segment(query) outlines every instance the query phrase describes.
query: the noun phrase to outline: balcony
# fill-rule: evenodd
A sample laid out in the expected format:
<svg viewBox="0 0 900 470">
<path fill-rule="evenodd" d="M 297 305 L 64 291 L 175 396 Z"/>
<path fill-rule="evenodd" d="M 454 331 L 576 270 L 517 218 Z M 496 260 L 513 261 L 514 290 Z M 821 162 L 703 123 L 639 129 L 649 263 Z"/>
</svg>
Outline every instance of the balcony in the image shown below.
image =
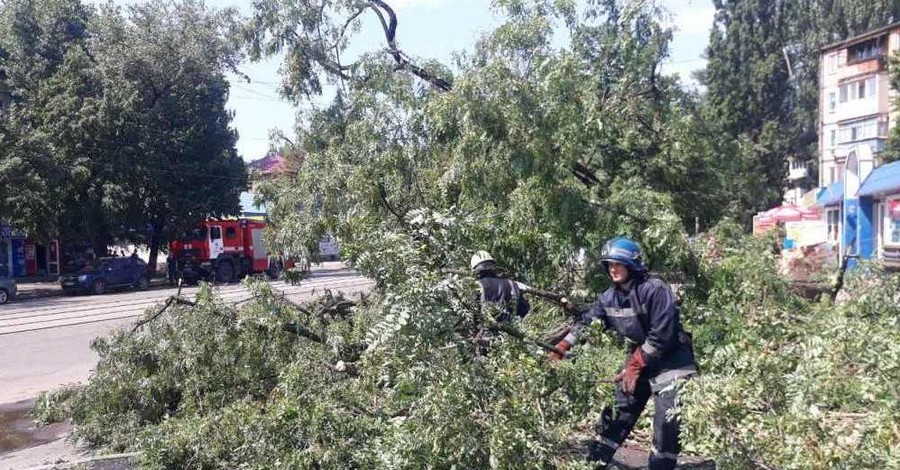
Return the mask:
<svg viewBox="0 0 900 470">
<path fill-rule="evenodd" d="M 788 174 L 788 180 L 791 181 L 799 180 L 808 177 L 808 169 L 804 166 L 796 168 L 790 168 Z"/>
</svg>

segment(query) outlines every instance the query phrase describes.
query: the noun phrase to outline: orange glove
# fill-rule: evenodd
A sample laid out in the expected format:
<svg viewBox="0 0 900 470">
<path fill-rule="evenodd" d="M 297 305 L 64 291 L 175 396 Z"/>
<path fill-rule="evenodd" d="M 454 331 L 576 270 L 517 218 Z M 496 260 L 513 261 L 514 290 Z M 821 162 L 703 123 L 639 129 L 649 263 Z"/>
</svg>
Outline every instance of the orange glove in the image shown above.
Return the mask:
<svg viewBox="0 0 900 470">
<path fill-rule="evenodd" d="M 569 350 L 573 345 L 564 339 L 555 345 L 555 348 L 560 351 L 565 352 Z M 563 355 L 562 355 L 554 351 L 549 352 L 549 357 L 551 361 L 555 362 L 563 359 Z"/>
<path fill-rule="evenodd" d="M 622 372 L 621 372 L 614 377 L 614 382 L 622 382 L 622 388 L 624 392 L 630 395 L 634 393 L 639 376 L 646 364 L 640 347 L 637 347 L 626 363 L 625 367 Z"/>
</svg>

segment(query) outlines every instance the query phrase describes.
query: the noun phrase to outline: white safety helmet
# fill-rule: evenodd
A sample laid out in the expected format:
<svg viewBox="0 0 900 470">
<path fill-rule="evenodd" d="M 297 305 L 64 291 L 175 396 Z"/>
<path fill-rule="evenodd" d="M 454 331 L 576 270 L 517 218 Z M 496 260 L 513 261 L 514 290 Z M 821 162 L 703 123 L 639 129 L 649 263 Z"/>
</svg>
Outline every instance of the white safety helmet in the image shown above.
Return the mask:
<svg viewBox="0 0 900 470">
<path fill-rule="evenodd" d="M 474 271 L 479 264 L 486 262 L 493 262 L 495 261 L 491 254 L 483 250 L 479 250 L 474 253 L 471 258 L 470 263 L 470 268 Z"/>
</svg>

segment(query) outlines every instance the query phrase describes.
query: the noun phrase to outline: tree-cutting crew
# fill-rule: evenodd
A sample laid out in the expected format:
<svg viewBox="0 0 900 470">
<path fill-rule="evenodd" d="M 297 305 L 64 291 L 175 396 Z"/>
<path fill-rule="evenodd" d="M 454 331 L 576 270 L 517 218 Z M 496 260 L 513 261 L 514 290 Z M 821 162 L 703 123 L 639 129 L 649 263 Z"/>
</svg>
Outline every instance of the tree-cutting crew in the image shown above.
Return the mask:
<svg viewBox="0 0 900 470">
<path fill-rule="evenodd" d="M 601 321 L 604 327 L 615 331 L 626 339 L 631 345 L 624 367 L 616 376 L 616 413 L 605 410 L 597 427 L 598 439 L 589 443 L 589 459 L 599 463 L 599 468 L 606 468 L 621 443 L 627 438 L 651 396 L 654 398 L 653 436 L 649 465 L 650 470 L 674 469 L 679 451 L 679 423 L 676 415 L 677 383 L 697 373 L 690 336 L 683 330 L 671 288 L 657 277 L 649 276 L 642 262 L 641 250 L 637 243 L 627 238 L 613 238 L 604 245 L 601 255 L 603 265 L 614 284 L 600 296 L 590 310 L 583 315 L 570 332 L 556 347 L 563 352 L 569 350 L 575 342 L 581 329 L 594 321 Z M 550 353 L 553 360 L 561 359 L 560 354 Z"/>
</svg>

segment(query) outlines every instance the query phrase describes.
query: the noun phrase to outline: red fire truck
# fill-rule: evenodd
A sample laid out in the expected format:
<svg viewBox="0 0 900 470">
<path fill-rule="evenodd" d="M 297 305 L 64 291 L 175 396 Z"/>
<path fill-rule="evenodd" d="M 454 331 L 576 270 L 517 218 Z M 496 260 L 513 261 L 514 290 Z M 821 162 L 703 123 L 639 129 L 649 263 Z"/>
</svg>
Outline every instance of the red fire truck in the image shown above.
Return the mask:
<svg viewBox="0 0 900 470">
<path fill-rule="evenodd" d="M 287 266 L 281 261 L 271 256 L 265 246 L 263 232 L 266 226 L 266 222 L 249 219 L 235 219 L 231 220 L 206 220 L 190 231 L 184 233 L 181 239 L 170 242 L 170 251 L 174 256 L 177 276 L 188 282 L 194 282 L 203 279 L 226 283 L 241 279 L 248 274 L 265 272 L 273 278 Z"/>
</svg>

